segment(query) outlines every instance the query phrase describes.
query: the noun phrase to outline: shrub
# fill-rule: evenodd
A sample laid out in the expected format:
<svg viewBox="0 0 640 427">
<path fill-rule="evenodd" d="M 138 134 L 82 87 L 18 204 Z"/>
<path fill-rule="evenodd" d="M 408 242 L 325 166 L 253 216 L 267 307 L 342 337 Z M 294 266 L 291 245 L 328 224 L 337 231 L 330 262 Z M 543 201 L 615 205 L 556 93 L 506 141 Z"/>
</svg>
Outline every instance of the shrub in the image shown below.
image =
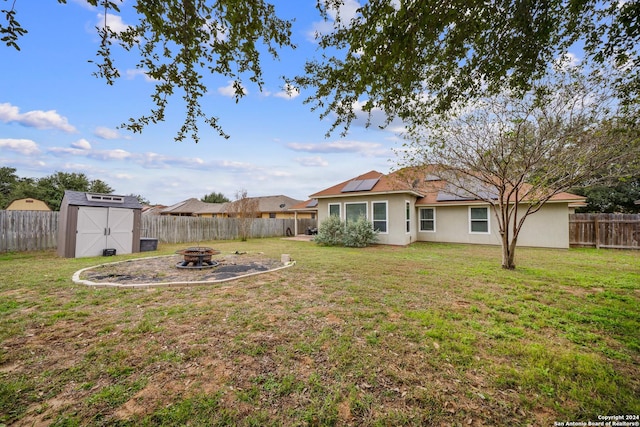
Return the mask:
<svg viewBox="0 0 640 427">
<path fill-rule="evenodd" d="M 346 224 L 336 216 L 331 216 L 320 224 L 316 238 L 314 240 L 321 245 L 334 246 L 361 247 L 367 246 L 375 242 L 377 238 L 377 232 L 373 230 L 372 224 L 363 217 L 360 217 L 357 221 Z"/>
<path fill-rule="evenodd" d="M 377 239 L 377 233 L 373 228 L 372 224 L 363 217 L 359 217 L 355 222 L 346 223 L 343 241 L 345 246 L 350 247 L 365 247 L 374 243 Z"/>
<path fill-rule="evenodd" d="M 320 244 L 330 246 L 337 246 L 343 244 L 344 224 L 337 216 L 331 215 L 319 225 L 317 236 L 313 240 Z"/>
</svg>

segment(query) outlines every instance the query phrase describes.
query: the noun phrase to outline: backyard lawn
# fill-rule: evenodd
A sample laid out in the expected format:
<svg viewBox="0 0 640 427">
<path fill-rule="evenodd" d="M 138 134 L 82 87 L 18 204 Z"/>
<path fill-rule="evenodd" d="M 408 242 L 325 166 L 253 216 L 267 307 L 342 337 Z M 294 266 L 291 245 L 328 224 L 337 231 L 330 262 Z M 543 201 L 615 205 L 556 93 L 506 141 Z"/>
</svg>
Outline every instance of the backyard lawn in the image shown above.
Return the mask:
<svg viewBox="0 0 640 427">
<path fill-rule="evenodd" d="M 273 239 L 199 243 L 225 252 L 261 252 L 276 259 L 288 253 L 297 265 L 279 271 L 219 284 L 138 289 L 92 288 L 71 282 L 73 272 L 114 258 L 61 259 L 52 252 L 0 254 L 0 425 L 167 425 L 290 426 L 485 425 L 552 426 L 556 423 L 600 421 L 608 417 L 640 415 L 640 251 L 518 249 L 515 272 L 500 269 L 500 247 L 418 243 L 407 247 L 378 246 L 362 249 L 320 247 L 314 243 Z M 160 245 L 158 252 L 116 256 L 116 260 L 171 253 L 188 245 Z"/>
</svg>

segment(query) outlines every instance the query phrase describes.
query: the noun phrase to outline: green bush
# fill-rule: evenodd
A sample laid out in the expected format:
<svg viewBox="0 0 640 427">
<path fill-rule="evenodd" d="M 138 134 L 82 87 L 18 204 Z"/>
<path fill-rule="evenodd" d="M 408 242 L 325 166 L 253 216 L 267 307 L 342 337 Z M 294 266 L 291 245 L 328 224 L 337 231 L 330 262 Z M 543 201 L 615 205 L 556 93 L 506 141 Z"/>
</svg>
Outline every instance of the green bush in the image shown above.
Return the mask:
<svg viewBox="0 0 640 427">
<path fill-rule="evenodd" d="M 365 247 L 374 243 L 377 239 L 377 233 L 373 228 L 372 224 L 363 217 L 359 217 L 357 221 L 353 222 L 347 223 L 345 227 L 345 231 L 343 241 L 345 246 L 350 247 Z"/>
<path fill-rule="evenodd" d="M 334 246 L 338 246 L 343 244 L 344 224 L 337 216 L 331 215 L 319 225 L 317 236 L 313 240 L 321 245 Z"/>
<path fill-rule="evenodd" d="M 365 247 L 376 242 L 377 238 L 377 232 L 373 229 L 372 224 L 363 217 L 349 223 L 344 223 L 336 216 L 331 216 L 321 223 L 318 230 L 318 234 L 314 240 L 318 243 L 323 245 L 332 246 Z"/>
</svg>

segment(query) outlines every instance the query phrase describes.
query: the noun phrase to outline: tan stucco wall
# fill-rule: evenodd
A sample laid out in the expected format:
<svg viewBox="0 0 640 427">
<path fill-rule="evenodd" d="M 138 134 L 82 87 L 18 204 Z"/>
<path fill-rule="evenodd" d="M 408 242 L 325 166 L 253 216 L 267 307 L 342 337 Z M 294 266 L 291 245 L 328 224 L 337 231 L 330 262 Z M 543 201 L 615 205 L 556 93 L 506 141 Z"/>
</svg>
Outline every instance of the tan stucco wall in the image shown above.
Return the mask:
<svg viewBox="0 0 640 427">
<path fill-rule="evenodd" d="M 24 199 L 19 199 L 14 201 L 8 206 L 6 210 L 18 210 L 41 211 L 48 211 L 52 210 L 46 205 L 46 203 L 40 200 L 29 198 Z"/>
<path fill-rule="evenodd" d="M 378 233 L 377 243 L 395 245 L 406 245 L 416 241 L 417 237 L 415 202 L 415 197 L 405 194 L 384 194 L 382 195 L 370 195 L 346 197 L 340 197 L 324 199 L 319 199 L 318 204 L 318 224 L 321 224 L 329 216 L 329 204 L 340 204 L 341 221 L 345 219 L 345 203 L 367 203 L 367 219 L 372 222 L 372 202 L 386 201 L 388 210 L 387 221 L 388 233 Z M 411 233 L 406 233 L 405 214 L 405 202 L 410 202 L 411 222 Z"/>
<path fill-rule="evenodd" d="M 569 224 L 568 220 L 569 210 L 566 203 L 554 203 L 545 205 L 540 211 L 530 216 L 526 219 L 518 239 L 518 246 L 546 247 L 555 248 L 569 248 Z M 469 233 L 469 206 L 436 206 L 436 232 L 418 232 L 418 240 L 422 241 L 483 244 L 500 244 L 500 237 L 495 216 L 490 209 L 490 234 L 481 234 Z"/>
<path fill-rule="evenodd" d="M 340 204 L 341 219 L 345 220 L 345 203 L 367 203 L 367 218 L 372 221 L 372 201 L 386 201 L 388 208 L 388 233 L 378 233 L 378 244 L 405 245 L 417 241 L 500 245 L 500 236 L 494 212 L 489 208 L 489 233 L 469 233 L 469 205 L 451 206 L 436 206 L 436 232 L 419 232 L 419 209 L 415 205 L 415 197 L 407 194 L 387 194 L 385 195 L 369 195 L 318 199 L 318 224 L 322 223 L 329 215 L 329 204 Z M 569 248 L 569 209 L 567 203 L 549 203 L 538 212 L 528 217 L 520 233 L 518 246 Z M 411 231 L 407 234 L 405 219 L 405 202 L 411 202 Z M 489 207 L 478 204 L 473 207 Z"/>
</svg>

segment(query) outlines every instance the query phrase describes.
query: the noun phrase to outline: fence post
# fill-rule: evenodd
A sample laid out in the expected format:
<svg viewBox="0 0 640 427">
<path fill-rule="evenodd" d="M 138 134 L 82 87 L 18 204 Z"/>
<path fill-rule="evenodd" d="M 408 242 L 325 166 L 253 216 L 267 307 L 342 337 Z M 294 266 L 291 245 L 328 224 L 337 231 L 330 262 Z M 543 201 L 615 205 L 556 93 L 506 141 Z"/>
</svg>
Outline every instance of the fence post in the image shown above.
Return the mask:
<svg viewBox="0 0 640 427">
<path fill-rule="evenodd" d="M 599 229 L 600 227 L 597 214 L 594 217 L 594 236 L 596 249 L 600 249 L 600 231 Z"/>
</svg>

